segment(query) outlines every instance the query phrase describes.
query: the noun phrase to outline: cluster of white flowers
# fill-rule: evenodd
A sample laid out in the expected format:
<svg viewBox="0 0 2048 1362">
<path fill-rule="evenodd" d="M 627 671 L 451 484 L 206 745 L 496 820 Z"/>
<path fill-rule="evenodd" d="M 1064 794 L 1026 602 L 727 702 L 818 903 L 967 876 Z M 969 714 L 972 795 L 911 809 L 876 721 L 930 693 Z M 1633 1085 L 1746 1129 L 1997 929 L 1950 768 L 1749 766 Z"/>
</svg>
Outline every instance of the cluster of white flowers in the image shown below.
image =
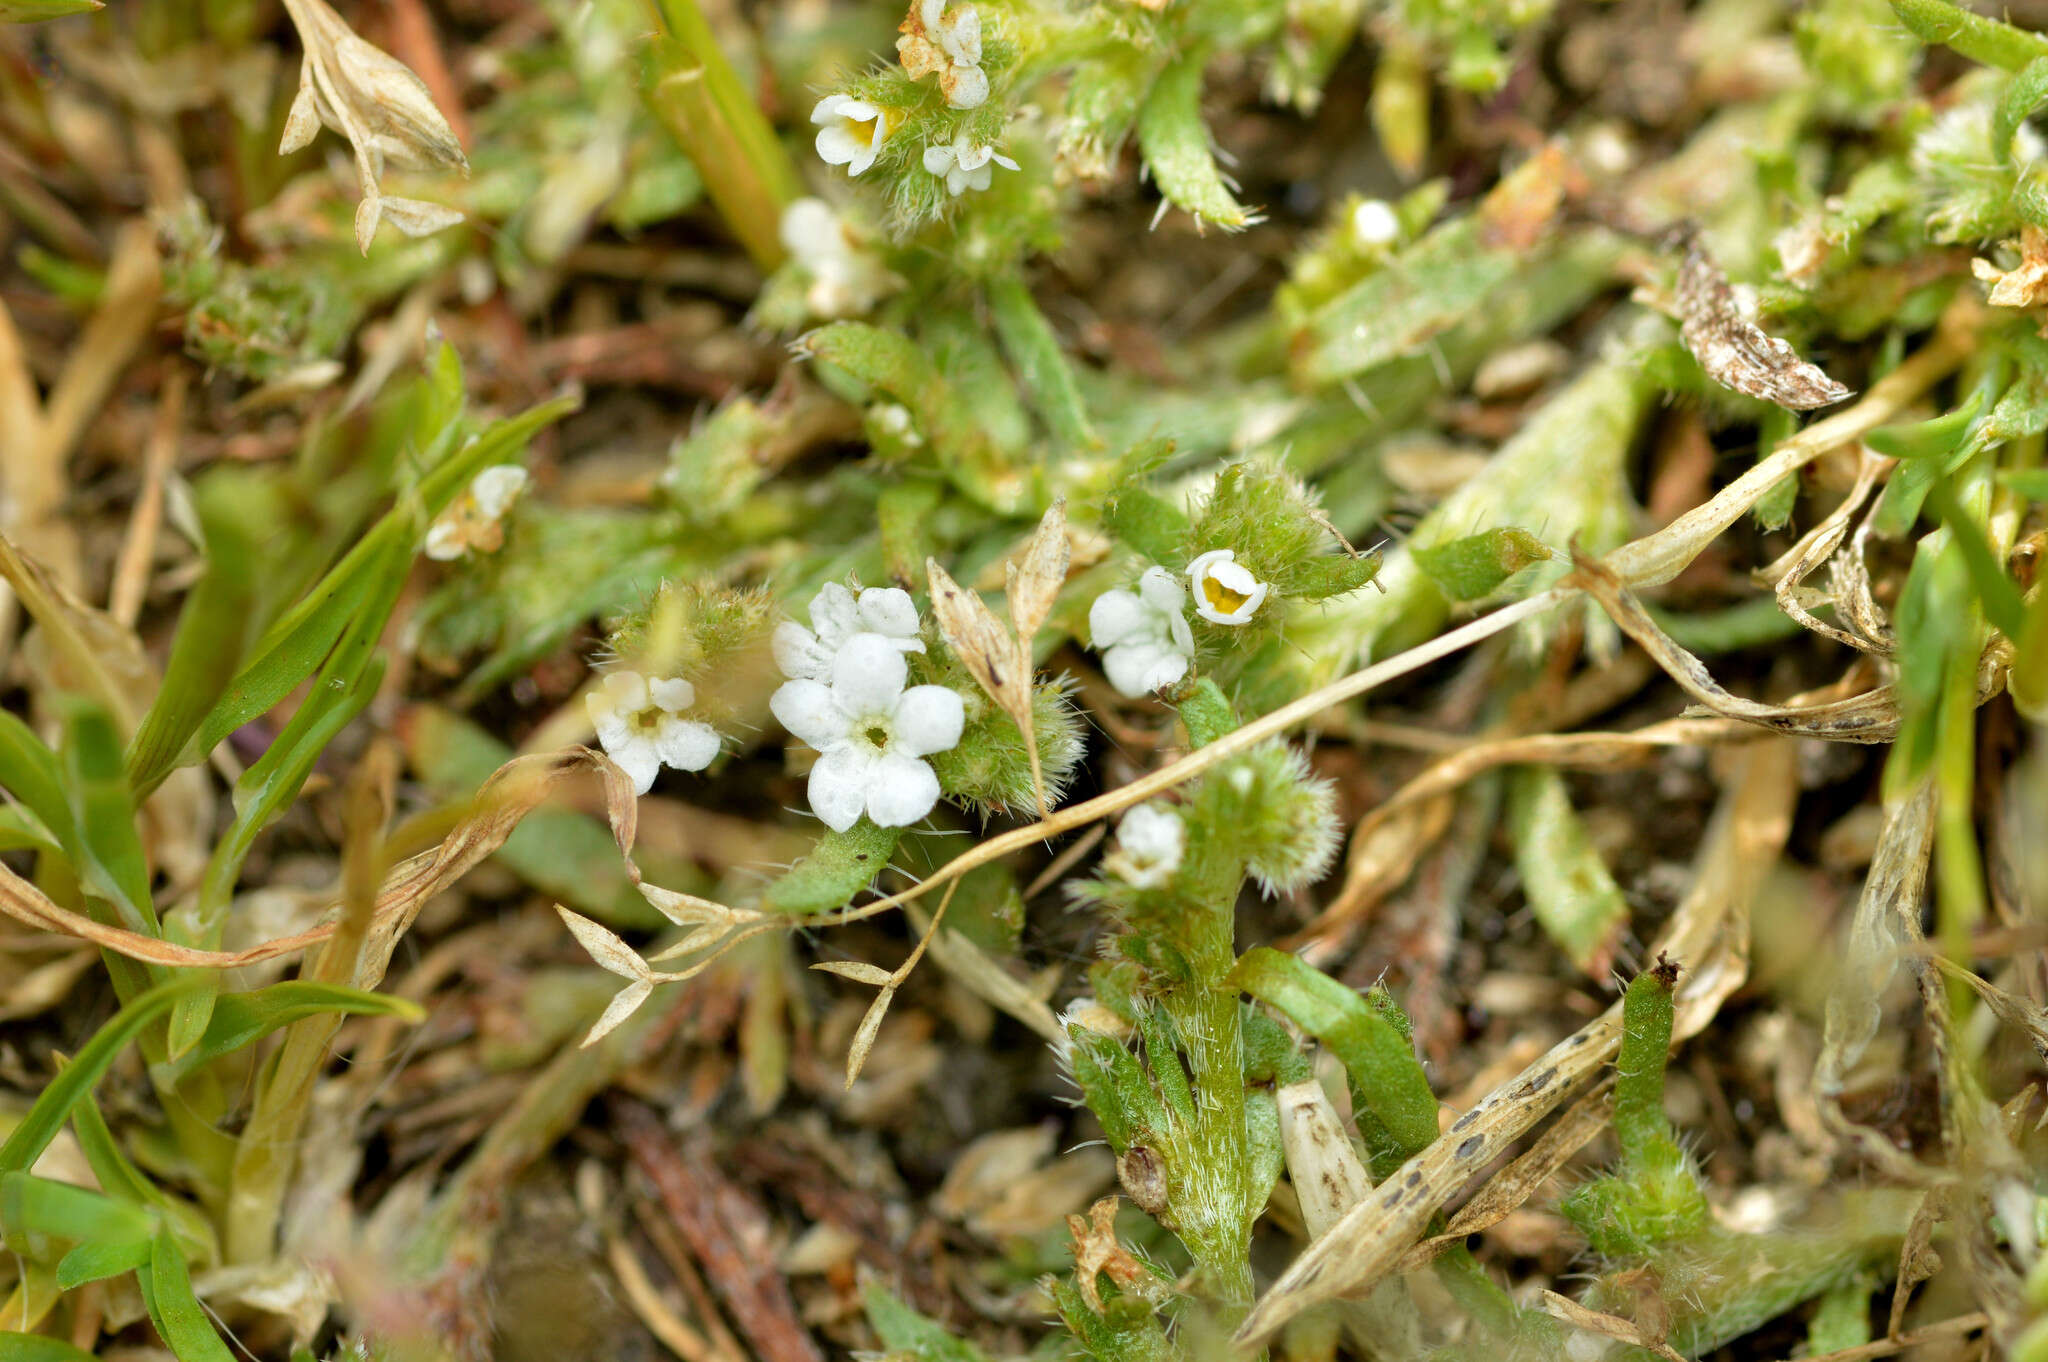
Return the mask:
<svg viewBox="0 0 2048 1362">
<path fill-rule="evenodd" d="M 811 279 L 805 295 L 806 306 L 816 316 L 830 318 L 863 313 L 886 293 L 894 281 L 877 257 L 859 248 L 839 214 L 821 198 L 805 197 L 793 201 L 784 211 L 779 224 L 780 239 L 795 261 Z"/>
<path fill-rule="evenodd" d="M 771 698 L 770 709 L 789 732 L 821 753 L 808 780 L 808 798 L 817 817 L 837 832 L 851 828 L 864 813 L 880 827 L 905 827 L 929 815 L 942 791 L 928 757 L 957 745 L 964 726 L 964 703 L 957 692 L 939 685 L 908 686 L 907 652 L 923 652 L 916 609 L 908 593 L 896 588 L 870 588 L 856 593 L 837 583 L 825 586 L 810 603 L 811 629 L 787 620 L 774 633 L 774 654 L 788 680 Z"/>
<path fill-rule="evenodd" d="M 686 771 L 701 771 L 716 757 L 722 745 L 718 733 L 706 723 L 681 717 L 697 700 L 693 684 L 681 677 L 650 680 L 634 670 L 619 670 L 604 676 L 601 686 L 586 695 L 586 708 L 603 749 L 633 780 L 637 794 L 646 794 L 663 765 Z"/>
<path fill-rule="evenodd" d="M 929 145 L 923 153 L 923 165 L 927 171 L 943 179 L 950 195 L 957 196 L 967 189 L 984 190 L 992 185 L 994 165 L 1015 171 L 1020 168 L 1016 161 L 995 151 L 991 146 L 974 144 L 963 130 L 950 145 Z"/>
<path fill-rule="evenodd" d="M 1153 889 L 1165 886 L 1180 867 L 1185 852 L 1186 826 L 1180 815 L 1164 804 L 1153 802 L 1132 807 L 1118 823 L 1116 849 L 1103 858 L 1104 868 L 1137 889 Z"/>
<path fill-rule="evenodd" d="M 948 14 L 946 0 L 915 0 L 901 26 L 897 47 L 903 66 L 914 80 L 935 73 L 951 108 L 966 110 L 978 107 L 987 100 L 991 85 L 982 67 L 981 16 L 972 4 L 962 4 Z"/>
<path fill-rule="evenodd" d="M 1124 695 L 1138 697 L 1178 683 L 1187 673 L 1194 650 L 1193 633 L 1184 615 L 1188 593 L 1166 568 L 1154 566 L 1141 575 L 1136 591 L 1113 589 L 1100 595 L 1091 606 L 1089 620 L 1092 645 L 1103 653 L 1104 670 L 1112 685 Z M 1234 627 L 1249 623 L 1267 597 L 1270 587 L 1234 561 L 1233 549 L 1208 550 L 1193 560 L 1186 571 L 1194 590 L 1196 614 L 1209 622 Z"/>
<path fill-rule="evenodd" d="M 503 544 L 502 519 L 527 486 L 530 478 L 523 466 L 497 465 L 479 472 L 468 487 L 430 526 L 423 545 L 426 556 L 437 561 L 456 561 L 472 552 L 493 553 Z"/>
</svg>

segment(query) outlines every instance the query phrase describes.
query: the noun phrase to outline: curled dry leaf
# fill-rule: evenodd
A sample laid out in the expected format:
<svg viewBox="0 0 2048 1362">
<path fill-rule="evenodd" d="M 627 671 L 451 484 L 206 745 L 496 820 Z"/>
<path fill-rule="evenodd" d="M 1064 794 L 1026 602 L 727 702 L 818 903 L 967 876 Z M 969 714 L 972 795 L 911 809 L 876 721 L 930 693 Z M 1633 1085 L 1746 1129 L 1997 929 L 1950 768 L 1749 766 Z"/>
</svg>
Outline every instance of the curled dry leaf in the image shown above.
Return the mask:
<svg viewBox="0 0 2048 1362">
<path fill-rule="evenodd" d="M 1802 360 L 1787 342 L 1767 334 L 1744 314 L 1726 277 L 1693 234 L 1678 274 L 1675 302 L 1684 343 L 1710 377 L 1725 387 L 1791 410 L 1807 410 L 1842 401 L 1851 391 L 1811 363 Z"/>
<path fill-rule="evenodd" d="M 1067 1224 L 1074 1241 L 1075 1281 L 1091 1308 L 1099 1312 L 1103 1309 L 1097 1278 L 1105 1272 L 1123 1290 L 1129 1291 L 1149 1281 L 1151 1276 L 1143 1264 L 1122 1247 L 1116 1236 L 1114 1225 L 1118 1197 L 1113 1194 L 1097 1201 L 1090 1207 L 1086 1221 L 1078 1214 L 1068 1215 Z"/>
<path fill-rule="evenodd" d="M 380 183 L 387 163 L 413 169 L 452 169 L 467 174 L 468 166 L 462 147 L 422 81 L 410 68 L 355 34 L 325 0 L 286 0 L 286 8 L 304 44 L 299 90 L 290 109 L 280 143 L 280 154 L 290 154 L 311 144 L 322 124 L 348 139 L 353 149 L 363 199 L 356 212 L 355 233 L 359 250 L 366 254 L 379 222 L 386 217 L 407 236 L 425 235 L 461 220 L 458 210 L 417 200 L 383 196 Z"/>
</svg>

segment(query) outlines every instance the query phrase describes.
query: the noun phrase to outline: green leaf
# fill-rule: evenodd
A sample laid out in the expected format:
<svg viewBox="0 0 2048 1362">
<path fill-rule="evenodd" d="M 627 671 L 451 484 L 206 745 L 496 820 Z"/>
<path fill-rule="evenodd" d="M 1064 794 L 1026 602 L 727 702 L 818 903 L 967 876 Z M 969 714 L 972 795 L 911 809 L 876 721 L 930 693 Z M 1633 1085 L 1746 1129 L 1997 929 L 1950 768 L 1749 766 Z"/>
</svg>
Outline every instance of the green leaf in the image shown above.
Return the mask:
<svg viewBox="0 0 2048 1362">
<path fill-rule="evenodd" d="M 64 740 L 60 755 L 78 844 L 73 858 L 85 890 L 114 904 L 128 930 L 155 936 L 161 933 L 150 894 L 150 872 L 137 829 L 135 802 L 126 777 L 122 746 L 113 722 L 103 709 L 69 696 L 64 706 Z"/>
<path fill-rule="evenodd" d="M 1549 548 L 1527 532 L 1516 528 L 1503 528 L 1412 550 L 1412 556 L 1418 568 L 1433 581 L 1450 601 L 1470 601 L 1489 596 L 1518 571 L 1554 556 Z"/>
<path fill-rule="evenodd" d="M 1114 538 L 1130 546 L 1155 562 L 1170 567 L 1182 564 L 1182 546 L 1192 529 L 1188 516 L 1178 507 L 1138 483 L 1126 483 L 1112 493 L 1104 509 L 1104 528 Z"/>
<path fill-rule="evenodd" d="M 96 1362 L 95 1355 L 81 1350 L 62 1340 L 45 1335 L 0 1331 L 0 1362 Z"/>
<path fill-rule="evenodd" d="M 2016 73 L 2002 95 L 1994 115 L 1992 138 L 1993 150 L 2002 165 L 2011 162 L 2011 144 L 2020 125 L 2032 114 L 2048 102 L 2048 54 L 2030 61 Z"/>
<path fill-rule="evenodd" d="M 217 998 L 207 1030 L 193 1049 L 167 1067 L 172 1076 L 181 1077 L 222 1056 L 234 1052 L 289 1024 L 304 1018 L 327 1013 L 395 1017 L 414 1024 L 424 1019 L 425 1013 L 419 1004 L 407 999 L 339 985 L 306 981 L 285 981 L 253 992 L 224 994 Z"/>
<path fill-rule="evenodd" d="M 146 1269 L 137 1275 L 151 1320 L 179 1362 L 237 1362 L 213 1326 L 204 1307 L 195 1295 L 181 1250 L 167 1229 L 159 1231 L 152 1242 L 150 1258 Z"/>
<path fill-rule="evenodd" d="M 146 1232 L 133 1239 L 79 1243 L 58 1262 L 55 1277 L 60 1288 L 68 1290 L 86 1283 L 116 1276 L 139 1269 L 150 1260 L 151 1236 Z"/>
<path fill-rule="evenodd" d="M 762 902 L 765 909 L 795 916 L 807 916 L 827 912 L 844 906 L 887 866 L 901 835 L 901 829 L 879 827 L 865 817 L 845 832 L 827 831 L 812 851 L 770 886 Z"/>
<path fill-rule="evenodd" d="M 1072 451 L 1098 450 L 1103 442 L 1090 423 L 1071 365 L 1058 340 L 1023 279 L 1015 273 L 1003 273 L 986 284 L 991 316 L 1004 349 L 1035 402 L 1038 413 L 1054 436 Z"/>
<path fill-rule="evenodd" d="M 13 1244 L 24 1234 L 47 1235 L 81 1242 L 145 1242 L 157 1227 L 157 1218 L 145 1209 L 76 1185 L 17 1171 L 0 1172 L 0 1222 Z"/>
<path fill-rule="evenodd" d="M 29 23 L 96 12 L 104 8 L 103 0 L 0 0 L 0 23 Z"/>
<path fill-rule="evenodd" d="M 956 1336 L 942 1325 L 912 1309 L 892 1293 L 877 1279 L 869 1284 L 863 1296 L 864 1311 L 869 1324 L 892 1357 L 912 1359 L 916 1362 L 987 1362 L 986 1355 L 972 1343 Z"/>
<path fill-rule="evenodd" d="M 1893 9 L 1908 29 L 1924 42 L 1944 45 L 1977 62 L 2019 72 L 2048 54 L 2048 37 L 1964 10 L 1943 0 L 1890 0 Z"/>
<path fill-rule="evenodd" d="M 180 998 L 198 986 L 198 980 L 178 977 L 148 990 L 126 1003 L 45 1087 L 0 1150 L 0 1172 L 26 1171 L 60 1130 L 77 1102 L 88 1093 L 126 1046 Z"/>
<path fill-rule="evenodd" d="M 1511 775 L 1508 794 L 1508 826 L 1525 895 L 1538 923 L 1581 971 L 1593 969 L 1628 920 L 1627 902 L 1603 859 L 1593 845 L 1556 769 L 1548 766 L 1518 767 Z"/>
<path fill-rule="evenodd" d="M 1404 1150 L 1411 1154 L 1433 1142 L 1438 1135 L 1437 1102 L 1409 1040 L 1358 993 L 1294 956 L 1268 947 L 1255 947 L 1239 960 L 1227 983 L 1275 1008 L 1330 1049 L 1345 1066 L 1357 1092 Z"/>
<path fill-rule="evenodd" d="M 257 558 L 249 527 L 247 498 L 237 495 L 247 484 L 215 478 L 203 483 L 198 501 L 205 538 L 207 570 L 186 599 L 157 696 L 129 745 L 126 764 L 137 798 L 146 797 L 174 767 L 204 758 L 190 742 L 201 722 L 227 688 L 245 654 L 257 606 Z"/>
<path fill-rule="evenodd" d="M 1136 133 L 1144 160 L 1165 200 L 1205 221 L 1235 232 L 1262 219 L 1259 214 L 1246 210 L 1231 193 L 1213 155 L 1211 134 L 1200 113 L 1202 78 L 1209 54 L 1207 47 L 1198 45 L 1180 54 L 1161 72 L 1139 113 Z"/>
<path fill-rule="evenodd" d="M 2031 501 L 2038 502 L 2048 501 L 2048 468 L 2002 470 L 1995 475 L 1998 482 Z"/>
<path fill-rule="evenodd" d="M 30 811 L 61 843 L 70 843 L 73 832 L 70 805 L 66 796 L 62 769 L 57 757 L 22 720 L 8 710 L 0 709 L 0 787 Z"/>
<path fill-rule="evenodd" d="M 1672 1134 L 1663 1107 L 1664 1082 L 1673 1028 L 1673 988 L 1677 973 L 1661 965 L 1638 974 L 1625 993 L 1623 1016 L 1623 1035 L 1618 1059 L 1612 1123 L 1625 1159 L 1638 1159 L 1661 1150 Z"/>
<path fill-rule="evenodd" d="M 1928 500 L 1953 538 L 1987 619 L 2008 638 L 2017 640 L 2025 628 L 2025 606 L 2019 588 L 2006 573 L 1997 553 L 1991 546 L 1981 525 L 1964 510 L 1946 480 L 1931 486 Z"/>
</svg>

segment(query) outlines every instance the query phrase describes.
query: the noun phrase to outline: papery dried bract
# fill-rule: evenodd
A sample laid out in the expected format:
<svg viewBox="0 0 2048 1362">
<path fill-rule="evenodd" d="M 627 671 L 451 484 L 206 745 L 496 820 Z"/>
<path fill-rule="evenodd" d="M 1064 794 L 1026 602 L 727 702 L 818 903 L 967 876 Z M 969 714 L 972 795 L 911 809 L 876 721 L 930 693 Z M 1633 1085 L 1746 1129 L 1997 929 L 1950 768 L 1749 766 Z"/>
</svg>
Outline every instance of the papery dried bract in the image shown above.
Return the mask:
<svg viewBox="0 0 2048 1362">
<path fill-rule="evenodd" d="M 1810 410 L 1848 398 L 1851 391 L 1811 363 L 1802 360 L 1787 342 L 1770 336 L 1744 315 L 1726 277 L 1696 238 L 1690 241 L 1679 272 L 1675 299 L 1684 344 L 1715 382 L 1744 394 L 1792 410 Z"/>
<path fill-rule="evenodd" d="M 997 704 L 1013 717 L 1029 710 L 1029 669 L 1017 667 L 1015 639 L 977 593 L 960 586 L 935 560 L 926 560 L 934 614 L 942 636 L 974 678 Z"/>
<path fill-rule="evenodd" d="M 1064 498 L 1059 499 L 1047 510 L 1019 562 L 1009 565 L 1006 595 L 1013 626 L 1020 644 L 1028 647 L 1049 614 L 1066 577 L 1072 553 L 1066 530 Z"/>
</svg>

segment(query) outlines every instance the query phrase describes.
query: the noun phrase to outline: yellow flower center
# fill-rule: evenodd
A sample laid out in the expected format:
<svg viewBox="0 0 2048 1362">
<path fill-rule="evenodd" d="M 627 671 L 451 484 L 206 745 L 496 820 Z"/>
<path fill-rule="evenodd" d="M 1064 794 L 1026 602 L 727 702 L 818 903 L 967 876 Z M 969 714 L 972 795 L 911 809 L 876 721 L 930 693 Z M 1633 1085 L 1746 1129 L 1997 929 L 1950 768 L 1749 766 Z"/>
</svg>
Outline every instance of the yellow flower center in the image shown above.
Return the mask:
<svg viewBox="0 0 2048 1362">
<path fill-rule="evenodd" d="M 1233 614 L 1250 599 L 1248 594 L 1236 592 L 1218 581 L 1213 577 L 1206 577 L 1200 586 L 1212 608 L 1223 614 Z"/>
</svg>

